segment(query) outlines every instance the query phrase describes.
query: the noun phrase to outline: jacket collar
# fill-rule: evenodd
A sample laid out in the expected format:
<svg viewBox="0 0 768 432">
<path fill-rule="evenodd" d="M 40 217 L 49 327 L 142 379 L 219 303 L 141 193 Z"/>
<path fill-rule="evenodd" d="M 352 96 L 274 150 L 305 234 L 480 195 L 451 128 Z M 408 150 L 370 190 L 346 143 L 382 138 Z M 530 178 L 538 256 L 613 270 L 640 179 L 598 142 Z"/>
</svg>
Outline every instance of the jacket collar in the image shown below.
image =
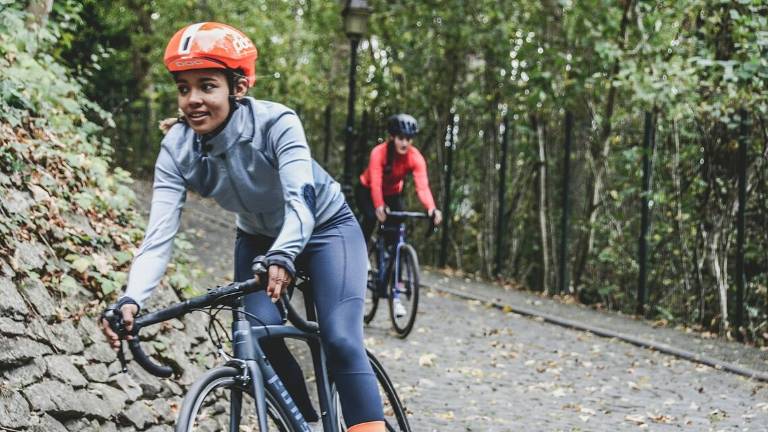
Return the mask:
<svg viewBox="0 0 768 432">
<path fill-rule="evenodd" d="M 201 145 L 200 149 L 202 153 L 214 156 L 219 156 L 226 152 L 229 147 L 245 139 L 250 140 L 253 133 L 250 118 L 250 111 L 247 101 L 238 101 L 237 107 L 233 112 L 226 124 L 219 132 L 212 136 L 200 136 L 196 134 L 195 138 L 199 141 Z"/>
</svg>

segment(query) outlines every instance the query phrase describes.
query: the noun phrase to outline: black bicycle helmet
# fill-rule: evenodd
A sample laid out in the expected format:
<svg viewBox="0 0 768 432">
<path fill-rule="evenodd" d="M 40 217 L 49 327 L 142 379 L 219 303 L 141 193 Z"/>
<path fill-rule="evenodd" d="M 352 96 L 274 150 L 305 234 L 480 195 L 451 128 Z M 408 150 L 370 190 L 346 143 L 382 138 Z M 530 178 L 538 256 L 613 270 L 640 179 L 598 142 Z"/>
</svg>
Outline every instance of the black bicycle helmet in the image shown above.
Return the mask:
<svg viewBox="0 0 768 432">
<path fill-rule="evenodd" d="M 418 124 L 414 117 L 405 113 L 401 113 L 389 117 L 387 129 L 390 134 L 395 135 L 402 135 L 411 138 L 418 133 Z"/>
</svg>

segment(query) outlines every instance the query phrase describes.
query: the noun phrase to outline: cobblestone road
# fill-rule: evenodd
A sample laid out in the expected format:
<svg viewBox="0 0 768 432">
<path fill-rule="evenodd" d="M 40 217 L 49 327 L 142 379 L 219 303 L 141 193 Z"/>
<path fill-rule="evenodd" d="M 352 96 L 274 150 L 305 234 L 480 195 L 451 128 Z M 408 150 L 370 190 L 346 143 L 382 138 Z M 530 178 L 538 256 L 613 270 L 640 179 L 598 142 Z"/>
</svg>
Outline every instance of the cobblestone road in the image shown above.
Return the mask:
<svg viewBox="0 0 768 432">
<path fill-rule="evenodd" d="M 382 316 L 367 329 L 368 344 L 386 363 L 387 368 L 401 386 L 401 393 L 412 412 L 412 422 L 416 431 L 603 431 L 648 429 L 653 430 L 737 430 L 768 431 L 768 386 L 733 375 L 620 342 L 558 327 L 474 303 L 428 292 L 417 322 L 418 330 L 403 342 L 389 335 L 389 324 Z"/>
<path fill-rule="evenodd" d="M 490 432 L 513 431 L 613 431 L 617 430 L 768 431 L 768 385 L 621 342 L 559 327 L 426 289 L 414 332 L 405 341 L 392 336 L 385 308 L 366 329 L 366 343 L 380 358 L 396 383 L 410 413 L 411 423 L 415 431 L 477 431 Z M 191 234 L 189 240 L 200 246 L 197 250 L 202 264 L 218 279 L 231 278 L 230 260 L 234 233 L 228 224 L 233 218 L 191 196 L 185 211 L 184 226 Z"/>
</svg>

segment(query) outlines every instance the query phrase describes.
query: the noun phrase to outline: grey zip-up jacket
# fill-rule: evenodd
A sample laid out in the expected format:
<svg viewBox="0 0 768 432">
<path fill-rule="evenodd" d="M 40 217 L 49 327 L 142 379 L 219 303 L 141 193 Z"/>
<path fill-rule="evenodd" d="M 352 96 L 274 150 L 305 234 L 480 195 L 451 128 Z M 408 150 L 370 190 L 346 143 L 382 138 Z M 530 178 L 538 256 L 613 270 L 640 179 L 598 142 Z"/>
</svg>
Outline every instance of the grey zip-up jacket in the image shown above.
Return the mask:
<svg viewBox="0 0 768 432">
<path fill-rule="evenodd" d="M 125 296 L 142 305 L 158 284 L 166 269 L 172 252 L 173 240 L 178 230 L 187 188 L 205 197 L 213 198 L 222 208 L 235 213 L 237 227 L 248 233 L 265 235 L 276 239 L 267 255 L 268 262 L 279 264 L 293 273 L 293 261 L 307 243 L 316 224 L 322 224 L 341 210 L 345 202 L 339 184 L 311 158 L 302 125 L 296 113 L 281 104 L 244 97 L 224 128 L 215 136 L 205 141 L 183 122 L 174 125 L 163 140 L 156 164 L 151 209 L 144 239 L 132 263 Z"/>
</svg>

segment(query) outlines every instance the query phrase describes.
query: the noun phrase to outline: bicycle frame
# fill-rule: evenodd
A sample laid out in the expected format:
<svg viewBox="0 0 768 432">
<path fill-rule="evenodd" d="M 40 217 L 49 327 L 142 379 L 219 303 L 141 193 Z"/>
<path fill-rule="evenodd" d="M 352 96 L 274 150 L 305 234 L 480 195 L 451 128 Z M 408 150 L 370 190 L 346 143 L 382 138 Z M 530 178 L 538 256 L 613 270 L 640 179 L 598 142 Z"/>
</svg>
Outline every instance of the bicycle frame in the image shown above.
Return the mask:
<svg viewBox="0 0 768 432">
<path fill-rule="evenodd" d="M 267 432 L 267 413 L 265 387 L 269 389 L 285 413 L 290 413 L 290 423 L 297 431 L 310 432 L 309 426 L 298 409 L 257 342 L 263 339 L 280 338 L 290 338 L 304 341 L 310 348 L 312 356 L 324 431 L 339 432 L 335 407 L 331 400 L 331 389 L 327 371 L 326 357 L 321 345 L 312 296 L 305 290 L 305 302 L 308 322 L 299 316 L 288 301 L 287 297 L 283 298 L 286 312 L 283 324 L 264 326 L 260 325 L 252 326 L 244 310 L 243 295 L 257 290 L 254 280 L 241 283 L 235 283 L 209 291 L 206 295 L 194 298 L 156 312 L 137 317 L 132 331 L 133 339 L 129 340 L 129 346 L 134 358 L 144 369 L 157 376 L 168 377 L 173 373 L 170 368 L 156 364 L 144 353 L 140 345 L 138 333 L 144 327 L 179 317 L 187 313 L 224 302 L 228 296 L 238 295 L 231 303 L 233 316 L 232 329 L 233 357 L 227 359 L 227 364 L 242 370 L 242 385 L 253 392 L 261 432 Z M 234 394 L 230 406 L 239 411 L 241 407 L 241 399 Z M 235 416 L 231 416 L 230 429 L 237 426 Z M 289 318 L 295 327 L 283 325 Z"/>
<path fill-rule="evenodd" d="M 309 426 L 305 420 L 266 357 L 259 344 L 254 342 L 264 339 L 287 338 L 301 340 L 309 345 L 312 355 L 322 422 L 324 431 L 335 432 L 344 432 L 338 430 L 336 408 L 331 401 L 330 384 L 327 373 L 327 362 L 325 354 L 321 347 L 319 332 L 310 332 L 293 327 L 283 325 L 251 326 L 243 311 L 243 302 L 242 297 L 238 301 L 238 305 L 233 312 L 233 345 L 235 362 L 244 361 L 253 379 L 254 398 L 256 402 L 260 431 L 267 432 L 266 417 L 266 403 L 263 385 L 269 387 L 273 394 L 278 396 L 277 401 L 287 413 L 292 413 L 291 422 L 293 427 L 300 431 L 310 432 Z M 309 319 L 314 319 L 314 300 L 306 303 Z"/>
<path fill-rule="evenodd" d="M 378 268 L 384 271 L 379 271 L 377 283 L 377 288 L 380 293 L 386 292 L 386 276 L 390 265 L 395 265 L 393 270 L 395 275 L 399 275 L 400 255 L 401 248 L 406 244 L 406 227 L 404 222 L 400 222 L 397 227 L 380 224 L 379 229 L 380 234 L 377 239 L 376 244 L 378 252 Z M 393 232 L 397 229 L 398 235 L 397 241 L 394 247 L 394 251 L 387 259 L 386 255 L 387 249 L 383 233 L 387 232 Z M 393 291 L 396 297 L 398 295 L 395 289 Z M 395 283 L 396 277 L 392 282 Z"/>
<path fill-rule="evenodd" d="M 386 293 L 386 276 L 388 273 L 390 263 L 394 263 L 394 274 L 399 276 L 399 271 L 400 255 L 402 247 L 407 244 L 405 218 L 430 219 L 430 229 L 428 233 L 434 228 L 431 217 L 425 213 L 402 211 L 388 211 L 387 214 L 392 217 L 403 218 L 396 227 L 387 225 L 383 223 L 379 224 L 379 235 L 376 242 L 379 257 L 377 264 L 379 270 L 376 286 L 378 293 Z M 398 238 L 394 249 L 394 253 L 389 257 L 390 261 L 388 263 L 385 258 L 386 247 L 383 233 L 388 232 L 394 232 L 396 229 L 398 233 Z M 397 297 L 397 290 L 392 290 Z M 393 278 L 393 284 L 398 279 Z M 395 261 L 391 261 L 393 257 Z"/>
</svg>

